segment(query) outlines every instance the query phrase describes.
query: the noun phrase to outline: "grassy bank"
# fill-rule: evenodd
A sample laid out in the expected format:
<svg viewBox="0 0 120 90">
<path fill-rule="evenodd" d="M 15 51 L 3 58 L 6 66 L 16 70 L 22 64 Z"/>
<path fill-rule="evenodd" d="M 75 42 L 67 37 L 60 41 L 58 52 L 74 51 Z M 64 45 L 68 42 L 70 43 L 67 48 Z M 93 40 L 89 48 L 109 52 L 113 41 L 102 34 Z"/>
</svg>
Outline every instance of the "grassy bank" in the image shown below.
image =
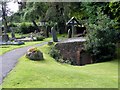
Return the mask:
<svg viewBox="0 0 120 90">
<path fill-rule="evenodd" d="M 61 64 L 57 62 L 51 57 L 48 54 L 50 47 L 46 45 L 39 48 L 44 54 L 45 61 L 31 61 L 29 60 L 24 56 L 20 59 L 17 65 L 14 69 L 14 70 L 10 72 L 10 73 L 6 79 L 5 79 L 3 84 L 3 88 L 117 88 L 118 86 L 118 59 L 116 59 L 112 61 L 100 63 L 85 65 L 87 66 L 73 66 L 65 64 Z"/>
</svg>

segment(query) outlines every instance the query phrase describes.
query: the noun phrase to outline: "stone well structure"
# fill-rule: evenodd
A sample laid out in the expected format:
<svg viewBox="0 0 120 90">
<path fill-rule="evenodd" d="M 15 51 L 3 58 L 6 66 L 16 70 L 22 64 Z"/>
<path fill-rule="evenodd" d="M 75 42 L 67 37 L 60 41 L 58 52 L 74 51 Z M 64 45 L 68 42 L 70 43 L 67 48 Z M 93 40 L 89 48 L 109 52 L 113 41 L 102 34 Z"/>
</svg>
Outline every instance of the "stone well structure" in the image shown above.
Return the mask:
<svg viewBox="0 0 120 90">
<path fill-rule="evenodd" d="M 92 63 L 92 58 L 90 54 L 84 50 L 84 45 L 83 45 L 86 40 L 84 38 L 80 37 L 81 38 L 76 38 L 68 39 L 64 41 L 58 43 L 54 46 L 60 51 L 60 53 L 64 60 L 69 60 L 73 63 L 70 64 L 74 65 L 78 65 L 82 66 L 83 65 Z"/>
</svg>

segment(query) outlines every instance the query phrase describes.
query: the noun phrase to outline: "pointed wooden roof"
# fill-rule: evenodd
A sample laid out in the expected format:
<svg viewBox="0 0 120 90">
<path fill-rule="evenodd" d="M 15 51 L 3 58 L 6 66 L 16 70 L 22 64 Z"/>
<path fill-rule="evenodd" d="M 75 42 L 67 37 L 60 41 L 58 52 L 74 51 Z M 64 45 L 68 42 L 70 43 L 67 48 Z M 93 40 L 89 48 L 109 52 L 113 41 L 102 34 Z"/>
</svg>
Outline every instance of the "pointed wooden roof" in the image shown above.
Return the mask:
<svg viewBox="0 0 120 90">
<path fill-rule="evenodd" d="M 72 24 L 77 25 L 81 25 L 78 20 L 74 17 L 73 17 L 65 24 L 68 25 L 74 25 Z"/>
</svg>

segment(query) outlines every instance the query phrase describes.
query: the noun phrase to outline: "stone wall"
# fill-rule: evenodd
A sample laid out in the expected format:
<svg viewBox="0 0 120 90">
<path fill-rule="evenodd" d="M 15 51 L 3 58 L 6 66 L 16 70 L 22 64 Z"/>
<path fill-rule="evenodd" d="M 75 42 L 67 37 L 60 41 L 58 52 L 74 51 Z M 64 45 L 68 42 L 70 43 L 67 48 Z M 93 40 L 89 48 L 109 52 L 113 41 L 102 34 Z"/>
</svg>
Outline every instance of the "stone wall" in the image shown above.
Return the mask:
<svg viewBox="0 0 120 90">
<path fill-rule="evenodd" d="M 64 60 L 70 60 L 72 63 L 72 65 L 83 65 L 92 63 L 92 59 L 90 55 L 90 54 L 85 51 L 84 52 L 84 47 L 83 43 L 85 42 L 62 42 L 64 43 L 60 42 L 62 43 L 58 43 L 54 46 L 60 51 L 60 53 Z"/>
</svg>

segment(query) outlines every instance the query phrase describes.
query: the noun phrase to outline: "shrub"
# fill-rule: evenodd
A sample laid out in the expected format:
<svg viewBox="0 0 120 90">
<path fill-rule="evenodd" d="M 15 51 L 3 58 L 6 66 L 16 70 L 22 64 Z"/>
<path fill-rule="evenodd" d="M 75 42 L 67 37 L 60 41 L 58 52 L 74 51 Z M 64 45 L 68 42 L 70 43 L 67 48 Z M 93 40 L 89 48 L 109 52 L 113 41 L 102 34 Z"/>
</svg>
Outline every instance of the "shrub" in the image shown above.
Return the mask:
<svg viewBox="0 0 120 90">
<path fill-rule="evenodd" d="M 43 41 L 43 39 L 46 39 L 42 36 L 37 36 L 36 39 L 38 41 Z"/>
<path fill-rule="evenodd" d="M 26 22 L 22 23 L 19 25 L 19 30 L 20 28 L 19 33 L 27 34 L 35 31 L 37 29 L 35 27 L 28 23 L 24 23 Z"/>
<path fill-rule="evenodd" d="M 98 16 L 96 21 L 95 24 L 89 24 L 88 31 L 89 29 L 89 33 L 87 35 L 87 40 L 85 46 L 87 51 L 91 53 L 93 57 L 93 61 L 95 62 L 99 62 L 111 60 L 113 57 L 114 59 L 115 53 L 115 49 L 116 49 L 115 45 L 116 41 L 116 30 L 114 28 L 115 22 L 109 19 L 107 16 L 100 13 L 98 13 Z"/>
<path fill-rule="evenodd" d="M 51 48 L 51 49 L 49 53 L 52 57 L 58 61 L 58 58 L 59 60 L 61 56 L 59 50 L 57 50 L 54 46 L 52 47 Z"/>
<path fill-rule="evenodd" d="M 17 25 L 13 23 L 8 24 L 8 27 L 17 27 Z"/>
</svg>

